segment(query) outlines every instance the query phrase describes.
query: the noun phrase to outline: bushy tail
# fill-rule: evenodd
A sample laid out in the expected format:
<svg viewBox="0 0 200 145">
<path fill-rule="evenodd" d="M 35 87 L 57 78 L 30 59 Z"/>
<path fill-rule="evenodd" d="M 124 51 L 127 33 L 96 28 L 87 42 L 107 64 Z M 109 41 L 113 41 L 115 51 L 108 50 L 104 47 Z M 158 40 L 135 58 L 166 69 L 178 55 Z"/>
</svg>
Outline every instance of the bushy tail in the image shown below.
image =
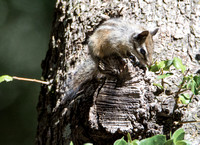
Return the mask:
<svg viewBox="0 0 200 145">
<path fill-rule="evenodd" d="M 83 85 L 86 81 L 87 82 L 97 76 L 97 72 L 98 73 L 96 65 L 92 59 L 88 59 L 79 63 L 77 63 L 76 67 L 72 70 L 68 72 L 66 83 L 66 89 L 65 94 L 62 100 L 61 99 L 61 104 L 65 104 L 65 103 L 70 101 L 74 99 L 77 95 L 77 93 L 82 89 L 80 89 Z"/>
</svg>

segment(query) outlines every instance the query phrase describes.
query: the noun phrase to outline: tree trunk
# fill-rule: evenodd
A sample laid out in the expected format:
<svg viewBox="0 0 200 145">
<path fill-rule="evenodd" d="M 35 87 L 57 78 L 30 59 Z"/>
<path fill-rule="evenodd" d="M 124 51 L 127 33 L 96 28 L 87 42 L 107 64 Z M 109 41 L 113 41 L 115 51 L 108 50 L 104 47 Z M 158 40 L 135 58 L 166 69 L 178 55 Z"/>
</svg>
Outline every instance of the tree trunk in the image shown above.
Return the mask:
<svg viewBox="0 0 200 145">
<path fill-rule="evenodd" d="M 43 76 L 44 80 L 49 81 L 50 85 L 42 85 L 37 108 L 38 112 L 38 124 L 36 140 L 36 144 L 57 145 L 68 145 L 72 140 L 75 145 L 81 145 L 87 142 L 100 145 L 113 144 L 115 140 L 127 135 L 128 131 L 135 139 L 141 139 L 152 136 L 156 134 L 168 134 L 181 126 L 174 124 L 174 121 L 178 121 L 191 119 L 190 113 L 195 116 L 199 109 L 194 109 L 190 111 L 186 111 L 183 117 L 183 109 L 174 109 L 175 105 L 174 96 L 165 97 L 159 94 L 152 84 L 154 75 L 142 67 L 136 62 L 126 58 L 125 64 L 120 60 L 114 56 L 104 61 L 112 65 L 113 68 L 121 72 L 122 79 L 124 83 L 120 82 L 118 76 L 106 75 L 103 72 L 99 73 L 94 73 L 95 66 L 87 51 L 88 47 L 87 42 L 89 37 L 98 26 L 104 21 L 110 18 L 117 17 L 124 17 L 128 19 L 133 19 L 150 29 L 159 27 L 159 34 L 154 38 L 155 44 L 154 56 L 155 60 L 171 59 L 174 57 L 181 57 L 184 63 L 189 68 L 191 73 L 199 72 L 199 63 L 195 60 L 199 61 L 200 51 L 200 37 L 199 26 L 200 22 L 199 17 L 200 12 L 198 2 L 194 0 L 190 1 L 186 0 L 180 1 L 169 0 L 159 1 L 144 0 L 138 1 L 131 0 L 111 1 L 107 0 L 101 1 L 73 0 L 63 1 L 57 0 L 55 11 L 55 15 L 49 47 L 45 60 L 42 62 Z M 189 133 L 194 131 L 190 127 L 195 127 L 197 133 L 199 129 L 194 125 L 184 125 L 188 134 L 188 138 L 198 142 L 198 137 L 192 138 Z M 198 97 L 197 95 L 189 107 L 190 108 L 198 106 Z M 173 84 L 174 80 L 180 82 L 179 78 L 175 75 L 174 77 L 168 80 L 168 84 Z"/>
</svg>

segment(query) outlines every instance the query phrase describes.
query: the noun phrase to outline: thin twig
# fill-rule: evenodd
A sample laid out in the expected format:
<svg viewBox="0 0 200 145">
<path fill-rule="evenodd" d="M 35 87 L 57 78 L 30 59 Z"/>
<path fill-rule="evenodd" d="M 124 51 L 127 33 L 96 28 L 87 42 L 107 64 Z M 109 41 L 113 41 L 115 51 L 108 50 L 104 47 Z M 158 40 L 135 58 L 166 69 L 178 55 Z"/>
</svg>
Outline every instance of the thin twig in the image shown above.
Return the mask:
<svg viewBox="0 0 200 145">
<path fill-rule="evenodd" d="M 192 100 L 194 96 L 194 95 L 193 93 L 190 99 L 191 102 Z"/>
<path fill-rule="evenodd" d="M 185 83 L 185 81 L 183 81 L 180 86 L 178 91 L 177 91 L 175 96 L 177 99 L 178 96 L 181 92 L 181 90 L 183 86 Z M 189 71 L 189 68 L 184 75 L 183 77 L 185 77 Z"/>
<path fill-rule="evenodd" d="M 161 82 L 161 84 L 164 90 L 164 79 L 162 77 Z M 161 69 L 161 75 L 163 75 L 163 69 Z"/>
<path fill-rule="evenodd" d="M 13 76 L 12 78 L 18 80 L 27 81 L 39 83 L 48 85 L 50 83 L 45 81 L 34 79 L 32 79 L 20 77 Z"/>
<path fill-rule="evenodd" d="M 185 89 L 181 91 L 180 90 L 179 94 L 184 92 L 189 90 L 187 89 Z"/>
<path fill-rule="evenodd" d="M 175 94 L 175 98 L 174 96 L 175 100 L 175 105 L 173 111 L 174 113 L 175 111 L 178 107 L 178 96 L 180 93 L 182 88 L 185 83 L 185 81 L 183 81 L 183 83 L 182 81 L 178 90 Z M 189 71 L 189 68 L 183 76 L 184 78 L 186 76 Z"/>
<path fill-rule="evenodd" d="M 188 121 L 180 122 L 182 121 L 178 122 L 180 121 L 174 123 L 182 124 L 193 123 L 200 123 L 200 120 L 194 120 L 192 121 Z"/>
</svg>

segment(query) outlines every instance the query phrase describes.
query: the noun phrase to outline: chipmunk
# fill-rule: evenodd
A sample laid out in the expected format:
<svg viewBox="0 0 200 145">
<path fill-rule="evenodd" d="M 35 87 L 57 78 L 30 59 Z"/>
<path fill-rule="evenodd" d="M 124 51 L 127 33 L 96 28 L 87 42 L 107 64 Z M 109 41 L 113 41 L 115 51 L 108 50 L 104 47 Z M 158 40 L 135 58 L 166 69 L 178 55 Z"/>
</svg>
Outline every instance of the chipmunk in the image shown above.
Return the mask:
<svg viewBox="0 0 200 145">
<path fill-rule="evenodd" d="M 89 49 L 89 53 L 95 62 L 98 67 L 99 63 L 99 60 L 101 60 L 114 54 L 119 56 L 122 58 L 126 58 L 131 55 L 129 54 L 136 56 L 140 62 L 144 65 L 146 65 L 150 66 L 152 63 L 152 55 L 154 47 L 153 41 L 152 37 L 158 32 L 158 28 L 157 28 L 153 31 L 149 31 L 139 25 L 136 25 L 134 21 L 128 20 L 124 20 L 119 18 L 115 18 L 106 21 L 96 29 L 89 39 L 88 45 Z"/>
<path fill-rule="evenodd" d="M 61 104 L 63 104 L 68 100 L 74 99 L 77 93 L 85 82 L 92 79 L 94 76 L 98 76 L 100 70 L 98 69 L 101 61 L 116 55 L 123 59 L 123 58 L 127 58 L 130 56 L 136 56 L 141 64 L 150 66 L 152 62 L 152 55 L 154 47 L 153 41 L 152 37 L 158 32 L 158 28 L 153 31 L 149 31 L 139 25 L 136 25 L 133 21 L 129 20 L 124 20 L 119 18 L 115 19 L 111 19 L 106 21 L 98 27 L 95 31 L 90 37 L 88 41 L 88 46 L 89 54 L 92 59 L 89 59 L 82 64 L 78 66 L 76 70 L 72 73 L 73 74 L 73 79 L 69 79 L 67 83 L 69 87 L 67 91 L 63 100 Z M 110 74 L 114 75 L 118 77 L 122 77 L 113 71 L 113 67 L 116 67 L 116 63 L 115 66 L 111 66 L 109 70 L 111 70 Z"/>
</svg>

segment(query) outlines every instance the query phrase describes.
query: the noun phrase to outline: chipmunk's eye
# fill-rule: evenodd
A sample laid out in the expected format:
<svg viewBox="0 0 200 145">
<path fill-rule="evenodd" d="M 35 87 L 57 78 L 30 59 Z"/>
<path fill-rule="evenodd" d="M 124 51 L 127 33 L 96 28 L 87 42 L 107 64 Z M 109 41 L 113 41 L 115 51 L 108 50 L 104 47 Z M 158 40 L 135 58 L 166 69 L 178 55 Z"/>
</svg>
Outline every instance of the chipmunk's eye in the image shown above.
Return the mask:
<svg viewBox="0 0 200 145">
<path fill-rule="evenodd" d="M 144 57 L 146 55 L 146 51 L 142 48 L 141 47 L 140 52 Z"/>
</svg>

